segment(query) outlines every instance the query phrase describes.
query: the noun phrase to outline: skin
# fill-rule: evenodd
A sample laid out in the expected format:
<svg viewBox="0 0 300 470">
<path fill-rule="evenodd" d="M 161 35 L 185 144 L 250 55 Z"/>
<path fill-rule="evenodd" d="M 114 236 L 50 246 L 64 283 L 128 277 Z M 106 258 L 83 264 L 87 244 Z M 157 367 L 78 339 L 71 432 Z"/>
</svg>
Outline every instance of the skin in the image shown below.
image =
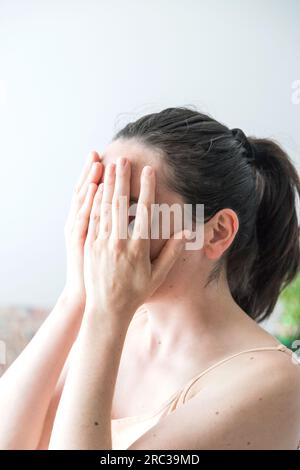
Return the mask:
<svg viewBox="0 0 300 470">
<path fill-rule="evenodd" d="M 83 274 L 83 254 L 90 210 L 86 196 L 90 182 L 98 183 L 102 177 L 103 167 L 96 152 L 92 152 L 88 157 L 74 191 L 69 215 L 65 227 L 65 235 L 67 251 L 67 273 L 65 286 L 54 308 L 32 340 L 0 379 L 0 403 L 2 404 L 0 414 L 0 449 L 33 449 L 37 447 L 43 430 L 46 416 L 61 372 L 79 330 L 85 305 L 85 294 Z M 92 203 L 92 194 L 90 194 L 90 203 Z"/>
<path fill-rule="evenodd" d="M 0 402 L 14 404 L 1 412 L 2 433 L 0 437 L 0 448 L 111 449 L 110 418 L 135 415 L 154 410 L 195 375 L 219 360 L 246 349 L 277 345 L 276 341 L 245 314 L 233 300 L 223 272 L 219 282 L 203 287 L 207 276 L 214 264 L 231 244 L 238 229 L 238 219 L 231 209 L 223 209 L 205 225 L 204 247 L 197 251 L 185 251 L 181 240 L 117 240 L 112 235 L 104 241 L 98 234 L 107 222 L 102 200 L 114 202 L 115 192 L 120 191 L 142 199 L 148 205 L 151 201 L 172 203 L 181 199 L 165 187 L 163 179 L 164 169 L 159 155 L 133 141 L 117 141 L 109 145 L 102 160 L 105 167 L 103 194 L 96 184 L 103 179 L 100 170 L 85 199 L 86 217 L 78 217 L 78 210 L 74 210 L 73 228 L 83 223 L 80 235 L 70 251 L 70 273 L 77 272 L 76 276 L 69 277 L 61 300 L 30 344 L 0 380 Z M 299 438 L 300 407 L 298 398 L 300 389 L 299 369 L 285 353 L 268 351 L 240 355 L 201 378 L 200 391 L 183 406 L 166 417 L 131 445 L 129 449 L 195 449 L 296 448 Z M 140 176 L 145 165 L 153 168 L 150 176 L 142 175 L 143 185 L 140 193 Z M 119 155 L 126 157 L 126 172 L 120 170 Z M 110 163 L 117 164 L 116 176 L 108 174 Z M 80 327 L 68 366 L 65 362 Z M 39 409 L 31 412 L 32 404 L 39 402 Z M 89 210 L 92 210 L 86 238 L 86 234 Z M 19 387 L 11 386 L 18 377 Z M 86 298 L 82 296 L 83 284 L 86 290 Z M 159 382 L 161 387 L 152 387 Z M 13 389 L 16 395 L 11 399 Z"/>
</svg>

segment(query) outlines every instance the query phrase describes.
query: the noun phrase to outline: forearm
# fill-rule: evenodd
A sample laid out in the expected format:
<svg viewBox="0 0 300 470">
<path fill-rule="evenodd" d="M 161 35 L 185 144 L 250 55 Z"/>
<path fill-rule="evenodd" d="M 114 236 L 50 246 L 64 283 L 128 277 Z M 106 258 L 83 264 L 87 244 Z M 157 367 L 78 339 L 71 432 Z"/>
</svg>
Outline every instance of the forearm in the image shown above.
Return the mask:
<svg viewBox="0 0 300 470">
<path fill-rule="evenodd" d="M 76 342 L 76 338 L 66 360 L 56 385 L 44 420 L 43 427 L 38 445 L 36 448 L 38 450 L 44 450 L 48 449 L 50 439 L 55 417 L 67 375 L 70 363 Z"/>
<path fill-rule="evenodd" d="M 103 315 L 90 311 L 85 313 L 72 360 L 56 416 L 50 442 L 49 449 L 111 449 L 112 445 L 111 438 L 111 413 L 115 384 L 122 351 L 126 335 L 127 327 L 112 321 L 110 315 Z"/>
<path fill-rule="evenodd" d="M 1 424 L 0 431 L 0 449 L 35 449 L 39 442 L 46 414 L 58 379 L 69 352 L 78 333 L 82 316 L 81 308 L 70 299 L 62 293 L 54 308 L 28 345 L 0 379 L 0 420 Z"/>
<path fill-rule="evenodd" d="M 55 307 L 30 343 L 0 379 L 0 448 L 33 449 L 37 448 L 41 435 L 45 419 L 60 373 L 80 327 L 85 301 L 85 286 L 83 280 L 83 254 L 91 207 L 103 170 L 99 155 L 95 152 L 91 152 L 84 167 L 74 191 L 70 210 L 64 230 L 67 250 L 67 267 L 66 286 Z"/>
</svg>

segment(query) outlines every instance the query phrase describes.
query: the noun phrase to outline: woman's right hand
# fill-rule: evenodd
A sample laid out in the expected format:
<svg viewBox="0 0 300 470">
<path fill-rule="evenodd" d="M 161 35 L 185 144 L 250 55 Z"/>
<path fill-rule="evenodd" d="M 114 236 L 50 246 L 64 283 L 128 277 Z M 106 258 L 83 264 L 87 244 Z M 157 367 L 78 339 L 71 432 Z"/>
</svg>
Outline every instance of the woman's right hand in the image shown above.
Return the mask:
<svg viewBox="0 0 300 470">
<path fill-rule="evenodd" d="M 63 299 L 75 306 L 83 311 L 85 303 L 85 289 L 83 275 L 83 259 L 84 247 L 93 200 L 103 173 L 103 165 L 100 157 L 97 152 L 91 152 L 88 157 L 74 191 L 69 214 L 64 229 L 66 248 L 67 263 L 66 282 L 62 295 Z"/>
</svg>

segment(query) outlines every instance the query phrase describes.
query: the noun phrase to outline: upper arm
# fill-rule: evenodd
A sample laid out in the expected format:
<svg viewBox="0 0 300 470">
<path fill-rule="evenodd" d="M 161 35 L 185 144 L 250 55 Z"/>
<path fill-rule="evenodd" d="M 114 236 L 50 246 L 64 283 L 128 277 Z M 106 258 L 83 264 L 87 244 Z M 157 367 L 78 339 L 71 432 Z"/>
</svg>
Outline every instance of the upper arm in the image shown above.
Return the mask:
<svg viewBox="0 0 300 470">
<path fill-rule="evenodd" d="M 241 364 L 236 368 L 231 370 L 231 375 L 226 374 L 226 369 L 218 375 L 219 379 L 214 380 L 207 386 L 175 411 L 164 417 L 153 427 L 133 443 L 127 450 L 146 449 L 184 449 L 188 450 L 255 449 L 296 449 L 300 436 L 300 408 L 299 403 L 300 381 L 300 369 L 296 366 L 283 368 L 281 363 L 271 358 L 260 364 Z"/>
</svg>

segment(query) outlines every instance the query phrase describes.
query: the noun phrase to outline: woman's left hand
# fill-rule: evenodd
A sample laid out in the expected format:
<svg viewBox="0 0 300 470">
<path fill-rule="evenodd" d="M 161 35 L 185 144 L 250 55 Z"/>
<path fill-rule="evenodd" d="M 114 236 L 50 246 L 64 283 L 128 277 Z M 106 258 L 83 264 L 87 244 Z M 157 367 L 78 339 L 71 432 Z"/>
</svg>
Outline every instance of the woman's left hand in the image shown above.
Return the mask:
<svg viewBox="0 0 300 470">
<path fill-rule="evenodd" d="M 86 291 L 86 310 L 96 311 L 100 314 L 111 318 L 128 325 L 137 308 L 160 286 L 183 249 L 187 235 L 184 231 L 166 242 L 159 256 L 151 264 L 150 253 L 151 206 L 155 201 L 155 176 L 153 168 L 149 166 L 144 167 L 141 176 L 140 191 L 133 231 L 130 238 L 126 229 L 126 237 L 120 237 L 122 220 L 124 220 L 124 206 L 127 210 L 130 197 L 130 179 L 131 173 L 130 162 L 124 158 L 120 158 L 117 163 L 108 165 L 105 170 L 104 181 L 99 187 L 94 198 L 84 251 L 84 275 Z M 126 209 L 126 227 L 128 227 L 128 217 Z M 122 205 L 122 200 L 127 202 Z"/>
</svg>

